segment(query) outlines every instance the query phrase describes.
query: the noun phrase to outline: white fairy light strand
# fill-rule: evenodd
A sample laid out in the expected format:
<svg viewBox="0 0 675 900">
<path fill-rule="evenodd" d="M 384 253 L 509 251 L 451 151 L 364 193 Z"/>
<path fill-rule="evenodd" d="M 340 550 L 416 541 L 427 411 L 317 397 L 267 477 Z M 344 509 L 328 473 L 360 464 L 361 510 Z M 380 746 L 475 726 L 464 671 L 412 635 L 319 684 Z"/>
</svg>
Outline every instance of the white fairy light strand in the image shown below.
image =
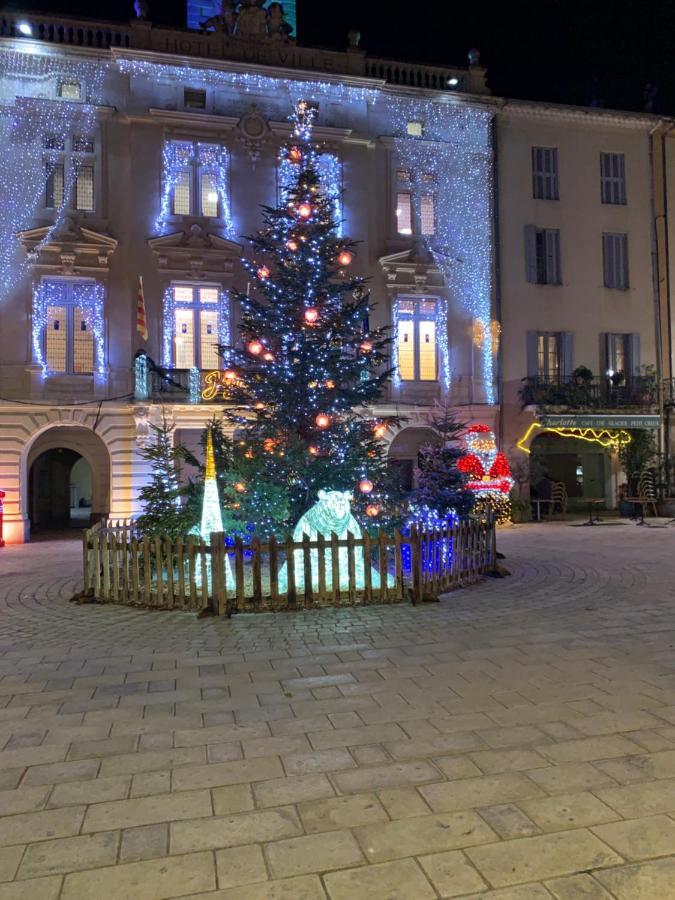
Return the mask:
<svg viewBox="0 0 675 900">
<path fill-rule="evenodd" d="M 192 301 L 188 302 L 176 301 L 175 296 L 174 285 L 168 285 L 165 289 L 163 295 L 162 320 L 162 366 L 166 368 L 174 368 L 175 314 L 176 309 L 181 307 L 195 309 L 197 305 L 201 308 L 212 309 L 216 304 L 196 304 Z M 227 292 L 219 289 L 217 306 L 218 316 L 218 343 L 222 346 L 229 346 L 231 342 L 231 331 L 229 307 L 229 296 Z"/>
<path fill-rule="evenodd" d="M 35 361 L 41 367 L 43 377 L 51 374 L 45 354 L 45 337 L 48 320 L 48 307 L 60 307 L 68 305 L 66 299 L 67 282 L 63 280 L 46 280 L 34 284 L 32 318 L 32 341 Z M 94 342 L 94 373 L 101 377 L 105 375 L 104 334 L 104 310 L 105 288 L 100 282 L 81 282 L 73 285 L 73 306 L 81 309 L 85 323 L 92 333 Z"/>
<path fill-rule="evenodd" d="M 5 85 L 0 94 L 0 139 L 6 151 L 5 165 L 0 185 L 0 202 L 3 212 L 0 222 L 0 302 L 8 298 L 27 273 L 40 249 L 49 242 L 69 210 L 77 171 L 77 157 L 65 169 L 63 199 L 46 234 L 29 256 L 21 256 L 17 234 L 33 225 L 36 213 L 44 207 L 46 179 L 58 161 L 58 155 L 45 147 L 47 137 L 56 146 L 62 146 L 74 133 L 90 137 L 96 125 L 96 106 L 101 103 L 103 83 L 108 64 L 103 61 L 93 61 L 63 54 L 49 55 L 29 41 L 21 49 L 5 48 L 0 49 L 0 81 Z M 58 97 L 58 89 L 61 82 L 78 83 L 87 102 L 65 100 Z"/>
<path fill-rule="evenodd" d="M 396 125 L 395 150 L 404 167 L 418 173 L 431 173 L 435 178 L 436 216 L 435 234 L 420 236 L 441 271 L 448 288 L 473 319 L 479 320 L 487 332 L 492 320 L 492 231 L 491 223 L 492 155 L 489 136 L 490 111 L 426 100 L 388 98 L 394 113 Z M 486 342 L 481 349 L 481 372 L 486 403 L 495 404 L 494 363 L 490 345 Z M 408 121 L 421 121 L 424 129 L 422 138 L 406 136 Z M 420 192 L 412 190 L 411 201 L 419 210 Z M 447 343 L 447 326 L 442 333 L 441 347 Z M 444 378 L 449 376 L 449 364 Z"/>
</svg>

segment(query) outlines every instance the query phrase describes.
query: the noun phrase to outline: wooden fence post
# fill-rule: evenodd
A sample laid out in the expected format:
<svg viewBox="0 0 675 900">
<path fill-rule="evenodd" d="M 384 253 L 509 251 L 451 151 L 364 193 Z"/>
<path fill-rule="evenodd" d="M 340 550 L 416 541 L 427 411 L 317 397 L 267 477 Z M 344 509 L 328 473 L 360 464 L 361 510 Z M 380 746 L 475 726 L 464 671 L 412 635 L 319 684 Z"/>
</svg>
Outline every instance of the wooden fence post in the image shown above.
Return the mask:
<svg viewBox="0 0 675 900">
<path fill-rule="evenodd" d="M 422 601 L 423 592 L 422 573 L 422 561 L 421 544 L 417 526 L 413 525 L 410 529 L 411 570 L 412 582 L 412 600 L 414 606 Z"/>
<path fill-rule="evenodd" d="M 225 537 L 223 533 L 211 533 L 210 538 L 211 560 L 212 597 L 211 606 L 212 611 L 218 615 L 223 615 L 226 611 L 225 570 Z"/>
</svg>

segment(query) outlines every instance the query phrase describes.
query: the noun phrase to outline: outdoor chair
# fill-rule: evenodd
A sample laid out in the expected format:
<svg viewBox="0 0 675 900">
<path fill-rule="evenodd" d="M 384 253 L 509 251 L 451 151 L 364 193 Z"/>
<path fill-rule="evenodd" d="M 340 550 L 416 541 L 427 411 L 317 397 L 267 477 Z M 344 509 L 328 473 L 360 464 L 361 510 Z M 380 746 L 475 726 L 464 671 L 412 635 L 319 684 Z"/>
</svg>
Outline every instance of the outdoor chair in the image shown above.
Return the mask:
<svg viewBox="0 0 675 900">
<path fill-rule="evenodd" d="M 551 507 L 551 516 L 558 509 L 562 515 L 565 515 L 567 511 L 568 501 L 568 496 L 566 487 L 564 483 L 559 481 L 553 481 L 551 487 L 551 498 L 552 502 Z"/>
</svg>

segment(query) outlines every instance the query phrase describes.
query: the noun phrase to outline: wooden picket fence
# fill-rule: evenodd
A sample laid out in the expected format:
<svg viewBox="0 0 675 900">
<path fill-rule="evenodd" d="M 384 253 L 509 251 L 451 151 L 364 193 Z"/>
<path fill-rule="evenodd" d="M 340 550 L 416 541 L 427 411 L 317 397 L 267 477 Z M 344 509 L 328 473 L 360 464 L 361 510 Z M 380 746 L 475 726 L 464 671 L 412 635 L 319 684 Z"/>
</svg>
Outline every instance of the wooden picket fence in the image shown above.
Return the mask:
<svg viewBox="0 0 675 900">
<path fill-rule="evenodd" d="M 496 566 L 495 530 L 493 521 L 470 521 L 435 530 L 411 530 L 410 535 L 377 533 L 357 539 L 350 534 L 341 541 L 336 535 L 311 541 L 306 535 L 300 543 L 287 536 L 283 541 L 271 536 L 265 542 L 255 538 L 246 546 L 238 537 L 232 546 L 226 546 L 224 534 L 212 534 L 209 543 L 193 536 L 178 539 L 139 537 L 130 520 L 104 521 L 83 533 L 84 595 L 101 601 L 162 609 L 208 610 L 221 616 L 236 612 L 399 603 L 408 598 L 414 603 L 436 599 L 441 593 L 479 581 Z M 360 567 L 363 573 L 360 585 L 357 573 Z"/>
</svg>

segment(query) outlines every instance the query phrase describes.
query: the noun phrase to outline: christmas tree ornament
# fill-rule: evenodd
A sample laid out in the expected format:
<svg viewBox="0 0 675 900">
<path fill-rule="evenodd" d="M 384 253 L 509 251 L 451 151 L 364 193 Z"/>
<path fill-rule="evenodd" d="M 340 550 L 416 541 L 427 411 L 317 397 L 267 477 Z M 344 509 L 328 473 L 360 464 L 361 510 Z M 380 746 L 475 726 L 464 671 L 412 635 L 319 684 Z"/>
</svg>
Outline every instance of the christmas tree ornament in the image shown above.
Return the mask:
<svg viewBox="0 0 675 900">
<path fill-rule="evenodd" d="M 340 266 L 345 267 L 350 265 L 353 259 L 353 255 L 348 251 L 344 250 L 339 253 L 338 258 L 338 262 Z"/>
<path fill-rule="evenodd" d="M 319 448 L 314 445 L 310 445 L 308 448 L 308 453 L 313 456 L 318 456 L 319 454 Z"/>
<path fill-rule="evenodd" d="M 245 493 L 246 491 L 246 485 L 244 482 L 238 481 L 239 482 L 235 482 L 234 486 L 235 490 L 239 493 Z"/>
<path fill-rule="evenodd" d="M 365 353 L 370 353 L 373 349 L 373 343 L 369 340 L 363 340 L 360 345 L 360 350 Z"/>
<path fill-rule="evenodd" d="M 364 494 L 369 494 L 373 491 L 374 487 L 373 482 L 366 478 L 363 478 L 359 483 L 359 490 Z"/>
<path fill-rule="evenodd" d="M 291 252 L 295 252 L 297 251 L 299 246 L 296 240 L 288 240 L 285 245 L 287 249 Z"/>
<path fill-rule="evenodd" d="M 308 219 L 312 214 L 313 209 L 311 204 L 306 202 L 300 203 L 297 207 L 297 213 L 300 217 L 304 219 Z"/>
<path fill-rule="evenodd" d="M 312 324 L 316 323 L 319 317 L 319 312 L 317 308 L 313 307 L 309 307 L 305 309 L 304 316 L 305 320 L 308 324 Z"/>
<path fill-rule="evenodd" d="M 267 352 L 263 355 L 263 358 L 266 362 L 270 362 L 274 361 L 274 356 L 271 352 Z"/>
<path fill-rule="evenodd" d="M 315 423 L 317 427 L 323 430 L 327 429 L 330 426 L 331 422 L 330 416 L 324 413 L 319 413 L 315 418 Z"/>
<path fill-rule="evenodd" d="M 299 147 L 295 146 L 290 148 L 288 155 L 289 158 L 292 162 L 297 163 L 301 162 L 303 157 L 302 151 Z"/>
<path fill-rule="evenodd" d="M 271 452 L 275 449 L 276 445 L 276 441 L 272 438 L 266 438 L 263 442 L 263 449 L 267 452 Z"/>
<path fill-rule="evenodd" d="M 260 355 L 263 351 L 263 346 L 261 342 L 257 340 L 251 340 L 247 345 L 247 349 L 250 354 L 254 356 Z"/>
<path fill-rule="evenodd" d="M 331 379 L 327 379 L 324 384 L 327 389 L 331 389 L 335 388 L 335 381 Z"/>
<path fill-rule="evenodd" d="M 371 518 L 373 518 L 379 515 L 380 510 L 378 506 L 374 504 L 369 504 L 365 510 L 366 514 Z"/>
<path fill-rule="evenodd" d="M 261 266 L 257 271 L 257 275 L 259 279 L 263 281 L 269 279 L 270 275 L 270 269 L 266 266 Z"/>
<path fill-rule="evenodd" d="M 384 423 L 379 423 L 374 426 L 373 431 L 374 436 L 379 439 L 383 438 L 386 434 L 387 429 L 387 425 Z"/>
<path fill-rule="evenodd" d="M 238 376 L 237 372 L 232 369 L 228 369 L 223 372 L 223 378 L 229 382 L 233 382 L 237 380 Z"/>
</svg>

